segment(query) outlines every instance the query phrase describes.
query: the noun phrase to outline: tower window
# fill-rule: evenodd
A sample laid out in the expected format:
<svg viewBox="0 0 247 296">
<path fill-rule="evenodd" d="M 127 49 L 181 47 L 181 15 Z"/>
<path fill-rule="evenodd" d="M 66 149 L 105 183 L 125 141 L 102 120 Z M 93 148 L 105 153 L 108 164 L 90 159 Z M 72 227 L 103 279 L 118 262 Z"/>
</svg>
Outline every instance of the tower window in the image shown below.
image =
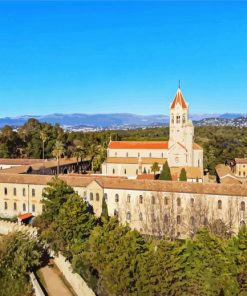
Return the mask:
<svg viewBox="0 0 247 296">
<path fill-rule="evenodd" d="M 174 116 L 172 115 L 171 119 L 171 123 L 174 124 Z"/>
<path fill-rule="evenodd" d="M 127 196 L 127 202 L 130 203 L 131 199 L 131 197 L 129 193 Z"/>
<path fill-rule="evenodd" d="M 184 113 L 183 116 L 182 122 L 185 123 L 186 121 L 186 117 Z"/>
<path fill-rule="evenodd" d="M 220 200 L 218 200 L 218 209 L 222 209 L 222 201 Z"/>
<path fill-rule="evenodd" d="M 180 124 L 180 116 L 176 116 L 176 123 L 179 124 Z"/>
</svg>

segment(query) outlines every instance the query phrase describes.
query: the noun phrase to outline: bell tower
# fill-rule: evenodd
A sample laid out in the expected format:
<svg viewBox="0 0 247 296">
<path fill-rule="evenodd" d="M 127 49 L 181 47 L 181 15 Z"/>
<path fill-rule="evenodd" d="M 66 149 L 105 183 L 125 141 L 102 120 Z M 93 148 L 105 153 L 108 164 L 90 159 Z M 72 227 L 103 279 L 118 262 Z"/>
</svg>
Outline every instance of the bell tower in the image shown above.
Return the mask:
<svg viewBox="0 0 247 296">
<path fill-rule="evenodd" d="M 189 118 L 189 107 L 183 96 L 182 92 L 179 85 L 174 99 L 170 105 L 170 123 L 169 146 L 169 150 L 175 145 L 179 145 L 187 152 L 184 152 L 186 156 L 185 157 L 183 163 L 177 163 L 178 166 L 193 166 L 193 148 L 194 128 L 192 122 Z"/>
</svg>

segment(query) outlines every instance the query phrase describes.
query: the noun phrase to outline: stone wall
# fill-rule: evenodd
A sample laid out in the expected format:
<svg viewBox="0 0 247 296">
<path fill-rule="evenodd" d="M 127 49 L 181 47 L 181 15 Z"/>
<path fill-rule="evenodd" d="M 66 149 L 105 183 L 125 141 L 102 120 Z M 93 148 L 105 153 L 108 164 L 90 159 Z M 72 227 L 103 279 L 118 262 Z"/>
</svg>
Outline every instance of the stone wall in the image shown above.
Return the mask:
<svg viewBox="0 0 247 296">
<path fill-rule="evenodd" d="M 73 289 L 75 293 L 79 296 L 95 296 L 94 292 L 89 288 L 87 284 L 78 273 L 73 273 L 71 264 L 67 261 L 65 259 L 60 253 L 54 260 L 55 263 L 63 274 L 67 281 L 69 282 Z"/>
<path fill-rule="evenodd" d="M 12 222 L 8 221 L 0 220 L 0 234 L 5 235 L 6 235 L 11 232 L 16 231 L 20 231 L 29 233 L 32 236 L 37 236 L 37 229 L 34 227 L 26 225 L 22 225 Z"/>
</svg>

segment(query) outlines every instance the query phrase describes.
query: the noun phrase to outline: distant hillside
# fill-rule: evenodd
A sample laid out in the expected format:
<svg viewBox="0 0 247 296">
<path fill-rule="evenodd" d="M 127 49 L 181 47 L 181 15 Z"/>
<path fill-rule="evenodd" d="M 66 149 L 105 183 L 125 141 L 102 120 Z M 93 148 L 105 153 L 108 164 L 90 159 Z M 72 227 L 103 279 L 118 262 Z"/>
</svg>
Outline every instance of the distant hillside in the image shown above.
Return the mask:
<svg viewBox="0 0 247 296">
<path fill-rule="evenodd" d="M 13 127 L 17 127 L 24 124 L 29 118 L 35 118 L 42 122 L 47 122 L 53 124 L 57 123 L 66 128 L 71 129 L 90 129 L 121 128 L 130 128 L 152 126 L 168 125 L 169 117 L 166 115 L 140 115 L 125 113 L 103 114 L 81 114 L 77 113 L 73 114 L 59 114 L 55 114 L 43 115 L 44 116 L 35 115 L 31 116 L 27 115 L 16 117 L 10 117 L 0 118 L 0 127 L 6 125 L 10 125 Z M 244 124 L 246 114 L 225 113 L 227 114 L 192 114 L 191 118 L 195 123 L 197 125 L 225 125 L 238 124 Z"/>
<path fill-rule="evenodd" d="M 232 119 L 230 118 L 231 119 L 219 117 L 217 118 L 206 118 L 198 121 L 194 121 L 194 125 L 201 126 L 225 126 L 242 127 L 247 127 L 247 117 L 240 117 Z"/>
</svg>

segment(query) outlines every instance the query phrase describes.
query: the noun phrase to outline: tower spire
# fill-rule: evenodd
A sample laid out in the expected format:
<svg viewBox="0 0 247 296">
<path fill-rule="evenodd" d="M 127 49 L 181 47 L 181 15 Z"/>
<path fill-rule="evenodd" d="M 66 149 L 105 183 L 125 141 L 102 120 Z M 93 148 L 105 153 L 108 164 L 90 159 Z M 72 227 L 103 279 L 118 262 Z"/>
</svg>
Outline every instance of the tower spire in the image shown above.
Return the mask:
<svg viewBox="0 0 247 296">
<path fill-rule="evenodd" d="M 180 90 L 180 79 L 178 82 L 178 87 Z"/>
</svg>

